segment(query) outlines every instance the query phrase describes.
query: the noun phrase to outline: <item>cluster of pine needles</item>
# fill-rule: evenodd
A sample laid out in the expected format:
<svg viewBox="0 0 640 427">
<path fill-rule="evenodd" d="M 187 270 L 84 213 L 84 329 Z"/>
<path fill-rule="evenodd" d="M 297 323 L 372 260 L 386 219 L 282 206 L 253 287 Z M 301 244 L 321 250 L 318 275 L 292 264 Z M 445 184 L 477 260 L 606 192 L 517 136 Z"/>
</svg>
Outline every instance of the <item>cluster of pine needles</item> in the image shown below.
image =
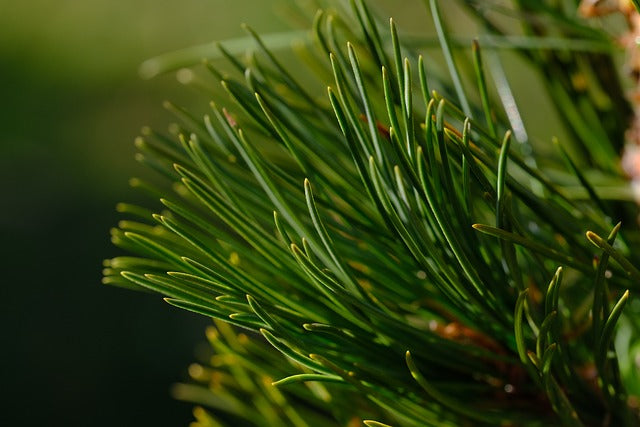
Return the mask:
<svg viewBox="0 0 640 427">
<path fill-rule="evenodd" d="M 175 386 L 175 397 L 197 403 L 194 426 L 243 425 L 266 426 L 458 426 L 639 425 L 640 380 L 635 359 L 640 345 L 639 266 L 637 213 L 620 170 L 619 155 L 631 111 L 616 73 L 616 50 L 611 36 L 594 23 L 576 17 L 577 1 L 457 2 L 483 31 L 477 42 L 469 43 L 451 32 L 456 17 L 444 18 L 437 0 L 424 1 L 434 23 L 436 47 L 444 61 L 430 60 L 435 41 L 427 37 L 400 37 L 393 21 L 388 26 L 361 0 L 346 3 L 321 1 L 310 32 L 296 48 L 297 63 L 280 60 L 274 47 L 283 36 L 263 38 L 247 27 L 254 48 L 244 59 L 220 43 L 225 71 L 209 62 L 184 78 L 212 103 L 204 119 L 168 103 L 178 119 L 168 134 L 146 129 L 136 143 L 139 161 L 158 172 L 158 180 L 131 182 L 160 204 L 153 209 L 123 203 L 117 207 L 126 217 L 112 233 L 113 242 L 131 255 L 106 260 L 105 283 L 162 294 L 169 304 L 216 319 L 207 334 L 213 354 L 188 369 L 193 381 Z M 500 53 L 506 47 L 540 74 L 556 120 L 565 130 L 567 141 L 537 142 L 530 138 L 516 105 Z M 164 71 L 178 65 L 175 54 L 155 63 Z M 545 156 L 535 156 L 538 148 L 547 144 Z"/>
</svg>

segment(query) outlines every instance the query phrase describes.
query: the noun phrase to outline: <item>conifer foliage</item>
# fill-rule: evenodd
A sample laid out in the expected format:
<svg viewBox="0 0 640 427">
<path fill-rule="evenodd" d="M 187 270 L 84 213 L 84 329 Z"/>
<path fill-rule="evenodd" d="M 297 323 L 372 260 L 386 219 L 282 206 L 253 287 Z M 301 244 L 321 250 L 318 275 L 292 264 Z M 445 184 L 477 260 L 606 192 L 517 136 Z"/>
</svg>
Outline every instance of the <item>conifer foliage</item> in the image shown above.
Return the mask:
<svg viewBox="0 0 640 427">
<path fill-rule="evenodd" d="M 636 297 L 640 285 L 637 210 L 620 169 L 620 152 L 631 113 L 614 66 L 616 49 L 611 35 L 578 16 L 578 1 L 458 2 L 483 29 L 474 43 L 464 43 L 450 32 L 456 18 L 445 19 L 439 0 L 424 1 L 434 25 L 442 61 L 432 60 L 426 37 L 403 41 L 392 19 L 388 26 L 361 0 L 322 3 L 296 64 L 280 60 L 273 38 L 261 37 L 247 27 L 254 49 L 243 59 L 221 44 L 218 49 L 227 66 L 216 67 L 205 61 L 206 76 L 180 71 L 209 100 L 208 84 L 216 82 L 209 113 L 202 118 L 171 104 L 166 105 L 180 121 L 168 135 L 146 129 L 136 143 L 140 161 L 160 174 L 155 182 L 131 181 L 157 202 L 151 208 L 119 204 L 125 218 L 112 233 L 113 242 L 129 254 L 106 261 L 105 283 L 162 294 L 169 304 L 213 318 L 216 325 L 206 331 L 214 355 L 188 368 L 194 382 L 174 386 L 175 397 L 197 403 L 194 425 L 315 426 L 457 426 L 638 425 L 640 385 L 636 363 L 640 335 Z M 512 49 L 542 76 L 557 122 L 566 129 L 568 141 L 530 141 L 497 49 Z M 176 55 L 155 61 L 159 72 L 176 67 Z M 535 151 L 546 144 L 557 154 L 538 157 Z"/>
</svg>

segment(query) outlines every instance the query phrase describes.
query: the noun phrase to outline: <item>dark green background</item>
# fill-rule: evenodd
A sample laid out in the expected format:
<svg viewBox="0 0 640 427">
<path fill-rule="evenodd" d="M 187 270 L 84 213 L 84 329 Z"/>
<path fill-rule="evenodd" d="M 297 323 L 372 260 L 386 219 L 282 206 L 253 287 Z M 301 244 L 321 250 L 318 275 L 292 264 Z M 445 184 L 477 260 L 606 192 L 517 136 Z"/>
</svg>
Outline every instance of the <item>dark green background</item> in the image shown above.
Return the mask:
<svg viewBox="0 0 640 427">
<path fill-rule="evenodd" d="M 272 31 L 283 27 L 278 17 L 269 11 L 269 2 L 207 0 L 41 1 L 0 0 L 0 200 L 1 304 L 1 425 L 119 426 L 188 425 L 191 406 L 173 400 L 168 393 L 171 384 L 184 378 L 197 343 L 202 341 L 206 319 L 169 307 L 158 297 L 101 285 L 101 261 L 120 252 L 109 244 L 109 228 L 117 224 L 116 202 L 138 200 L 127 184 L 129 177 L 143 172 L 133 159 L 133 140 L 142 125 L 151 124 L 164 131 L 171 116 L 160 107 L 165 98 L 182 104 L 207 103 L 180 87 L 173 75 L 148 81 L 139 79 L 137 69 L 142 61 L 154 55 L 196 43 L 244 35 L 238 24 L 251 21 L 260 31 Z"/>
</svg>

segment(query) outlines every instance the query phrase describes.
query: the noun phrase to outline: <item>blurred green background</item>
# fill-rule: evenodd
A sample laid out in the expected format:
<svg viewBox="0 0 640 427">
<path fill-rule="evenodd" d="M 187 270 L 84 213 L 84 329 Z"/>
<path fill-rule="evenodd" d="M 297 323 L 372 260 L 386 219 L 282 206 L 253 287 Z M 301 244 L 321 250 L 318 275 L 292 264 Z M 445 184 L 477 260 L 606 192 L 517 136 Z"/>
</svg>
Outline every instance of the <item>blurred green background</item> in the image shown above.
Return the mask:
<svg viewBox="0 0 640 427">
<path fill-rule="evenodd" d="M 133 140 L 143 124 L 164 131 L 173 117 L 160 106 L 165 98 L 200 111 L 207 101 L 177 83 L 173 74 L 143 81 L 136 70 L 145 59 L 182 47 L 245 35 L 238 24 L 247 22 L 260 32 L 281 31 L 290 26 L 279 12 L 278 1 L 236 0 L 135 0 L 115 2 L 104 0 L 0 0 L 0 183 L 2 190 L 0 221 L 2 264 L 2 384 L 4 389 L 0 425 L 58 425 L 73 426 L 186 425 L 191 418 L 191 406 L 173 400 L 168 392 L 171 384 L 183 379 L 208 320 L 170 307 L 158 297 L 100 285 L 102 260 L 121 253 L 110 244 L 108 230 L 119 221 L 114 205 L 120 201 L 136 202 L 139 198 L 128 186 L 128 178 L 145 172 L 134 160 Z M 422 31 L 429 18 L 418 1 L 395 2 L 382 0 L 382 14 L 392 14 L 402 27 Z M 524 97 L 540 88 L 527 83 L 522 89 Z"/>
<path fill-rule="evenodd" d="M 165 98 L 181 104 L 205 103 L 177 84 L 173 75 L 146 81 L 139 79 L 137 68 L 143 60 L 161 53 L 198 43 L 245 35 L 238 24 L 250 21 L 260 32 L 281 29 L 283 24 L 268 2 L 207 0 L 140 0 L 120 1 L 96 0 L 0 0 L 0 184 L 2 191 L 0 218 L 2 276 L 2 405 L 0 425 L 126 426 L 139 425 L 188 425 L 191 406 L 173 400 L 169 394 L 170 384 L 183 379 L 208 320 L 170 307 L 158 297 L 101 285 L 101 261 L 120 252 L 109 244 L 109 229 L 119 220 L 114 207 L 118 201 L 136 201 L 139 197 L 128 188 L 128 178 L 142 171 L 133 159 L 133 140 L 143 124 L 165 130 L 171 116 L 160 107 Z"/>
</svg>

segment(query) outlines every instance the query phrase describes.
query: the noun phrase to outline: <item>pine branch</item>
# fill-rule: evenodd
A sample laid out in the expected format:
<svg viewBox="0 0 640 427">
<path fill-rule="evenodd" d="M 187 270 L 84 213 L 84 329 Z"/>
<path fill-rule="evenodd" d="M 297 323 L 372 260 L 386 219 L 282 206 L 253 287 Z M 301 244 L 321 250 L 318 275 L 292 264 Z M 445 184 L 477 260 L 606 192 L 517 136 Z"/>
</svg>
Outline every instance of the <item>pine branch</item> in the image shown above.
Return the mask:
<svg viewBox="0 0 640 427">
<path fill-rule="evenodd" d="M 169 304 L 216 319 L 217 329 L 207 332 L 215 354 L 210 364 L 196 365 L 189 372 L 197 383 L 177 386 L 175 396 L 214 408 L 220 416 L 196 409 L 197 425 L 342 425 L 367 419 L 366 425 L 602 425 L 635 425 L 639 415 L 625 391 L 635 376 L 622 377 L 615 349 L 615 328 L 637 286 L 639 260 L 625 240 L 636 231 L 613 226 L 615 209 L 564 146 L 559 154 L 566 160 L 565 181 L 555 179 L 557 163 L 513 150 L 508 118 L 510 106 L 493 99 L 479 42 L 467 48 L 473 68 L 465 69 L 435 1 L 429 2 L 450 75 L 441 77 L 430 72 L 433 61 L 404 44 L 393 21 L 388 35 L 363 0 L 351 2 L 353 18 L 324 12 L 317 13 L 305 57 L 326 58 L 312 61 L 318 79 L 333 76 L 323 99 L 271 50 L 275 42 L 247 29 L 257 49 L 245 62 L 221 48 L 233 71 L 228 74 L 206 63 L 210 79 L 217 80 L 229 97 L 217 96 L 209 114 L 201 119 L 171 104 L 166 105 L 181 122 L 172 137 L 149 131 L 136 142 L 140 161 L 158 171 L 166 183 L 160 188 L 135 181 L 160 199 L 156 215 L 146 209 L 124 204 L 118 209 L 131 218 L 112 231 L 113 243 L 134 255 L 106 261 L 105 283 L 161 293 Z M 567 107 L 568 100 L 589 98 L 568 86 L 561 59 L 571 68 L 585 66 L 584 55 L 607 55 L 584 48 L 606 37 L 543 2 L 522 2 L 514 13 L 526 13 L 527 58 L 544 73 L 559 115 L 579 134 L 597 135 L 582 140 L 587 165 L 616 180 L 617 145 L 596 136 L 608 130 L 592 120 L 575 122 L 576 108 L 598 115 L 593 104 Z M 561 54 L 548 50 L 547 26 L 563 24 Z M 493 37 L 501 32 L 479 5 L 470 3 Z M 478 87 L 468 92 L 462 80 L 468 71 Z M 173 58 L 156 61 L 157 70 L 172 68 Z M 568 40 L 580 36 L 584 42 L 573 50 Z M 581 186 L 585 198 L 572 197 L 574 186 Z M 227 324 L 252 332 L 236 336 Z M 629 106 L 611 108 L 609 116 Z"/>
</svg>

